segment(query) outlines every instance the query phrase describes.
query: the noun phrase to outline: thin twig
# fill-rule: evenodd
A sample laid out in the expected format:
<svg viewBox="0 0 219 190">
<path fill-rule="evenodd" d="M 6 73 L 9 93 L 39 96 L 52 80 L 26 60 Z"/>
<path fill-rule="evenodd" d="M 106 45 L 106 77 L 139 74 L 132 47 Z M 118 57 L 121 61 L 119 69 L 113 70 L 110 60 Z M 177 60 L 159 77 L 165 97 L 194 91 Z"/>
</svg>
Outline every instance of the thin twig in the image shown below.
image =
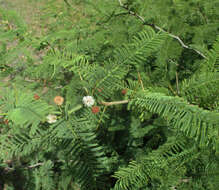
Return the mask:
<svg viewBox="0 0 219 190">
<path fill-rule="evenodd" d="M 98 122 L 97 128 L 95 129 L 98 129 L 100 125 L 104 114 L 107 108 L 107 106 L 105 105 L 102 113 Z"/>
<path fill-rule="evenodd" d="M 25 167 L 25 169 L 30 169 L 43 165 L 45 163 L 36 163 L 36 164 L 29 166 Z"/>
<path fill-rule="evenodd" d="M 122 104 L 126 104 L 130 101 L 128 100 L 124 100 L 120 101 L 108 102 L 104 102 L 104 101 L 100 103 L 106 106 L 117 105 Z"/>
<path fill-rule="evenodd" d="M 120 4 L 120 6 L 123 6 L 123 2 L 122 4 L 121 0 L 118 0 Z"/>
<path fill-rule="evenodd" d="M 141 16 L 132 11 L 129 10 L 128 7 L 127 7 L 123 4 L 121 0 L 118 0 L 121 7 L 127 10 L 129 14 L 130 14 L 136 17 L 142 21 L 144 25 L 147 25 L 152 27 L 158 30 L 168 34 L 171 37 L 175 39 L 180 43 L 183 48 L 189 49 L 194 51 L 200 55 L 202 57 L 206 59 L 206 56 L 198 50 L 192 48 L 187 45 L 177 36 L 166 31 L 158 26 L 154 24 L 146 23 L 145 19 Z"/>
<path fill-rule="evenodd" d="M 142 80 L 139 72 L 138 73 L 138 79 L 143 90 L 144 90 L 144 88 Z"/>
<path fill-rule="evenodd" d="M 178 96 L 180 92 L 179 91 L 179 85 L 178 74 L 176 70 L 176 86 L 177 90 L 177 94 Z"/>
<path fill-rule="evenodd" d="M 79 71 L 79 76 L 81 81 L 83 81 L 83 79 Z M 86 87 L 83 87 L 85 90 L 88 95 L 88 91 Z"/>
<path fill-rule="evenodd" d="M 42 165 L 45 163 L 36 163 L 36 164 L 25 167 L 23 168 L 26 169 L 31 169 Z M 14 169 L 16 168 L 9 167 L 5 167 L 4 170 L 7 172 L 16 170 Z"/>
<path fill-rule="evenodd" d="M 174 95 L 177 95 L 177 93 L 175 92 L 170 84 L 168 84 L 168 87 Z"/>
</svg>

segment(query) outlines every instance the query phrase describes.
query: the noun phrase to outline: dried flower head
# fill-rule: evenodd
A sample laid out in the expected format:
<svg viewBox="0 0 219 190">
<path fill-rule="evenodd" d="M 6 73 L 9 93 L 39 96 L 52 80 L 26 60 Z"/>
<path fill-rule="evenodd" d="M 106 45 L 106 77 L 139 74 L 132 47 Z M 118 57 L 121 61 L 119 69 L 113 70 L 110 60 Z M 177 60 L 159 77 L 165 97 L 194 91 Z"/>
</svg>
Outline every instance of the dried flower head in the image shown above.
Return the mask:
<svg viewBox="0 0 219 190">
<path fill-rule="evenodd" d="M 102 92 L 102 90 L 98 88 L 97 90 L 98 92 Z"/>
<path fill-rule="evenodd" d="M 47 118 L 47 122 L 51 124 L 51 123 L 55 123 L 57 120 L 57 116 L 55 115 L 50 114 L 45 118 Z"/>
<path fill-rule="evenodd" d="M 36 100 L 40 99 L 40 96 L 36 94 L 34 94 L 34 99 Z"/>
<path fill-rule="evenodd" d="M 60 106 L 61 105 L 63 104 L 64 100 L 65 99 L 61 96 L 56 96 L 54 99 L 55 104 Z"/>
<path fill-rule="evenodd" d="M 93 106 L 92 109 L 92 113 L 96 114 L 96 112 L 97 114 L 100 110 L 99 106 Z"/>
<path fill-rule="evenodd" d="M 5 119 L 4 122 L 5 125 L 8 125 L 9 124 L 9 120 L 7 119 Z"/>
<path fill-rule="evenodd" d="M 120 92 L 124 95 L 128 92 L 126 91 L 128 90 L 124 89 Z"/>
<path fill-rule="evenodd" d="M 103 90 L 103 88 L 97 88 L 97 90 L 100 94 Z"/>
<path fill-rule="evenodd" d="M 91 96 L 84 96 L 83 98 L 83 102 L 85 106 L 90 107 L 93 105 L 94 105 L 95 101 L 93 97 Z"/>
</svg>

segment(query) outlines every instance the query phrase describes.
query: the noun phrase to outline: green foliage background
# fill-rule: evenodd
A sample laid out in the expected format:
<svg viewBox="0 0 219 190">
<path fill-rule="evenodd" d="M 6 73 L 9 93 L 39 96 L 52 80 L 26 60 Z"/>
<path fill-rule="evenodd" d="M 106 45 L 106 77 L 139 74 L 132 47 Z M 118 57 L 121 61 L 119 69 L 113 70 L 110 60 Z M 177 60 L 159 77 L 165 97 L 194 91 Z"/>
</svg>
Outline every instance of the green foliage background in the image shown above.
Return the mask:
<svg viewBox="0 0 219 190">
<path fill-rule="evenodd" d="M 219 0 L 206 1 L 202 0 L 125 0 L 121 1 L 95 0 L 40 0 L 38 29 L 31 28 L 20 15 L 0 4 L 0 189 L 15 190 L 19 189 L 53 190 L 57 189 L 62 190 L 145 190 L 149 189 L 160 190 L 178 189 L 217 190 L 219 183 L 219 34 Z M 94 114 L 91 109 L 82 104 L 82 98 L 88 95 L 93 96 L 100 112 Z M 55 105 L 53 99 L 58 95 L 64 97 L 64 104 L 60 106 Z M 50 114 L 57 114 L 57 121 L 52 124 L 48 123 L 46 117 Z M 173 35 L 183 41 L 185 48 Z"/>
</svg>

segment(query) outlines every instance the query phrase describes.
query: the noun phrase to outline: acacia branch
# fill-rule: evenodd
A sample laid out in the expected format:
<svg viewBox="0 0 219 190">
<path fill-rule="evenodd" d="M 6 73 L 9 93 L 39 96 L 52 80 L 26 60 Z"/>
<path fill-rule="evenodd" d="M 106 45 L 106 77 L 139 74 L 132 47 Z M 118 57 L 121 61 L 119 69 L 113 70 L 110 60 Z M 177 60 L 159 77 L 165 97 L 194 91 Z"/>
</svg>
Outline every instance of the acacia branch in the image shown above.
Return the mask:
<svg viewBox="0 0 219 190">
<path fill-rule="evenodd" d="M 26 169 L 30 169 L 43 165 L 45 163 L 36 163 L 36 164 L 29 166 L 26 167 Z"/>
<path fill-rule="evenodd" d="M 128 11 L 129 14 L 134 16 L 136 17 L 143 22 L 144 25 L 147 25 L 152 27 L 158 30 L 167 34 L 171 37 L 175 39 L 180 43 L 183 48 L 189 49 L 194 51 L 200 55 L 202 57 L 206 59 L 206 56 L 198 50 L 192 48 L 185 44 L 180 38 L 180 37 L 170 33 L 166 31 L 158 26 L 154 24 L 147 23 L 143 17 L 134 12 L 129 10 L 128 7 L 123 4 L 121 0 L 118 0 L 119 3 L 122 8 Z"/>
<path fill-rule="evenodd" d="M 100 103 L 106 106 L 117 105 L 122 104 L 126 104 L 130 101 L 128 100 L 124 100 L 120 101 L 108 102 L 104 102 L 104 101 Z"/>
<path fill-rule="evenodd" d="M 40 166 L 41 166 L 45 163 L 36 163 L 36 164 L 25 167 L 22 168 L 26 169 L 30 169 Z M 4 170 L 6 172 L 14 171 L 16 169 L 12 167 L 5 167 Z"/>
</svg>

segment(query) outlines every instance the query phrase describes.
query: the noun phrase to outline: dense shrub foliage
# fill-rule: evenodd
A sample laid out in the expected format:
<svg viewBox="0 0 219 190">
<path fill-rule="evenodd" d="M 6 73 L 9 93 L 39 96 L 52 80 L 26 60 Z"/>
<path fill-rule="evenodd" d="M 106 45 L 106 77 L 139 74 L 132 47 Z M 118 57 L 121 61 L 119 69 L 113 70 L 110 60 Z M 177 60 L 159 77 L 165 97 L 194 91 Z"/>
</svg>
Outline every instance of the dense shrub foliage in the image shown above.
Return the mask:
<svg viewBox="0 0 219 190">
<path fill-rule="evenodd" d="M 16 12 L 0 6 L 0 149 L 0 189 L 11 190 L 71 190 L 87 189 L 92 190 L 166 190 L 172 189 L 217 190 L 219 183 L 219 36 L 219 4 L 218 0 L 207 1 L 203 0 L 111 0 L 43 0 L 40 9 L 39 30 L 32 30 Z"/>
</svg>

